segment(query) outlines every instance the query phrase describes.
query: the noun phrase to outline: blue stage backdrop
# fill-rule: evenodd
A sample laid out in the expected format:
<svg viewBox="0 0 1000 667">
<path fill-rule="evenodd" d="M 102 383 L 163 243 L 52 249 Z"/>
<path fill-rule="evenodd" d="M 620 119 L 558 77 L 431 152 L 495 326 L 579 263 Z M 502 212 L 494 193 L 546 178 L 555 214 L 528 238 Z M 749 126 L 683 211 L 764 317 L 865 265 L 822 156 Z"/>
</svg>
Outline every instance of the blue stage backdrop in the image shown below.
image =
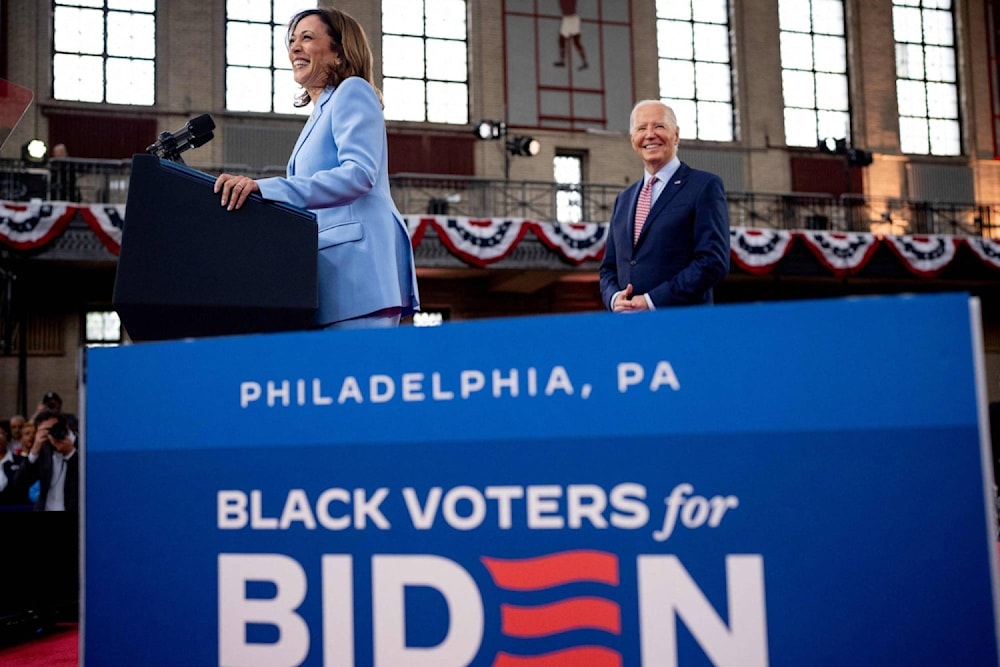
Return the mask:
<svg viewBox="0 0 1000 667">
<path fill-rule="evenodd" d="M 996 556 L 978 309 L 964 294 L 690 308 L 624 316 L 601 313 L 456 323 L 433 329 L 275 334 L 146 344 L 89 351 L 86 417 L 85 659 L 88 665 L 359 665 L 398 666 L 697 665 L 997 665 Z"/>
</svg>

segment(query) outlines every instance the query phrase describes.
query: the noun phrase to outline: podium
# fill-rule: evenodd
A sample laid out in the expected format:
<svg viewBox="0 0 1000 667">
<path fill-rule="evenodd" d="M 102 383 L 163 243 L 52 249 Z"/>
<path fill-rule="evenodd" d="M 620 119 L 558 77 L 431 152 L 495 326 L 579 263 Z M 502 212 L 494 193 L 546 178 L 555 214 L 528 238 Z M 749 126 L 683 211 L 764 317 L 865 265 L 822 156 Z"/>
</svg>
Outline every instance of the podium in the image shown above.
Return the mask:
<svg viewBox="0 0 1000 667">
<path fill-rule="evenodd" d="M 215 177 L 152 155 L 138 154 L 133 157 L 122 239 L 112 303 L 132 341 L 149 341 L 309 329 L 317 306 L 317 225 L 312 212 L 280 203 L 266 201 L 254 193 L 239 210 L 229 211 L 220 205 L 220 196 L 213 192 Z"/>
</svg>

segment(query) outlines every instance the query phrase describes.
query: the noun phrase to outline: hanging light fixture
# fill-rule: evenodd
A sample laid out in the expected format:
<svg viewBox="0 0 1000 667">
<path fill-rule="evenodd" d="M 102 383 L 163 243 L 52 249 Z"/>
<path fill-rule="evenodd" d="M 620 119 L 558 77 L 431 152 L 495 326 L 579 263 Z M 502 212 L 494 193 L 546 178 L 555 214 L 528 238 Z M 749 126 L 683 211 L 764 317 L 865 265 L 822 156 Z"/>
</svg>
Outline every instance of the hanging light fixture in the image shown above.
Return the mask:
<svg viewBox="0 0 1000 667">
<path fill-rule="evenodd" d="M 536 156 L 540 151 L 541 145 L 539 141 L 529 136 L 516 136 L 507 141 L 506 148 L 512 155 L 529 156 Z"/>
<path fill-rule="evenodd" d="M 506 125 L 504 121 L 488 120 L 481 120 L 476 125 L 474 129 L 474 133 L 479 139 L 486 140 L 497 140 L 506 135 Z"/>
<path fill-rule="evenodd" d="M 34 164 L 43 164 L 47 161 L 48 155 L 48 148 L 45 142 L 40 139 L 36 138 L 30 140 L 22 146 L 22 160 Z"/>
</svg>

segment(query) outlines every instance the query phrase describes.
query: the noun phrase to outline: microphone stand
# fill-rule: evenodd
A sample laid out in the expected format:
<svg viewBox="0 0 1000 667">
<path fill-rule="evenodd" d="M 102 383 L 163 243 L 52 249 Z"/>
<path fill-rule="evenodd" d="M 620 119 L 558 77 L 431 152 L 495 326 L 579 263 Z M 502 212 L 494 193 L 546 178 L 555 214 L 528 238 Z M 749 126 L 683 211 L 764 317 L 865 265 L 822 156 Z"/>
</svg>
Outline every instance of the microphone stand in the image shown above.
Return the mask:
<svg viewBox="0 0 1000 667">
<path fill-rule="evenodd" d="M 170 131 L 164 131 L 158 137 L 157 142 L 147 148 L 148 152 L 159 157 L 183 165 L 187 166 L 181 157 L 177 145 L 176 138 Z"/>
</svg>

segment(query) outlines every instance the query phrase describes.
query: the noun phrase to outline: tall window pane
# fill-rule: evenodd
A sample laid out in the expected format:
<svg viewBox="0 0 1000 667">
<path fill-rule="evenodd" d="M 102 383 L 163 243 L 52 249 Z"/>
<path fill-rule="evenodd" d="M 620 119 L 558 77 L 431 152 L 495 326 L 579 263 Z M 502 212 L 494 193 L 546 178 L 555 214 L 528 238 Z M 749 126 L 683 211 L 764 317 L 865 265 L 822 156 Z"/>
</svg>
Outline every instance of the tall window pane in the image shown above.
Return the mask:
<svg viewBox="0 0 1000 667">
<path fill-rule="evenodd" d="M 383 92 L 386 119 L 457 124 L 468 124 L 467 8 L 465 0 L 382 0 L 382 48 Z"/>
<path fill-rule="evenodd" d="M 844 11 L 844 0 L 779 0 L 779 32 L 786 145 L 815 147 L 824 139 L 846 139 L 850 143 L 850 122 Z"/>
<path fill-rule="evenodd" d="M 310 109 L 294 107 L 295 98 L 301 93 L 301 88 L 293 81 L 286 40 L 288 22 L 298 11 L 317 5 L 294 0 L 226 0 L 226 109 L 234 111 L 272 112 L 294 114 L 306 114 Z"/>
<path fill-rule="evenodd" d="M 682 138 L 718 141 L 734 141 L 735 135 L 729 17 L 727 0 L 657 0 L 657 40 L 659 59 L 660 98 L 674 109 Z"/>
<path fill-rule="evenodd" d="M 961 130 L 959 117 L 953 9 L 951 0 L 893 0 L 893 30 L 896 52 L 896 81 L 901 151 L 912 154 L 961 155 Z"/>
<path fill-rule="evenodd" d="M 583 178 L 583 156 L 576 154 L 557 154 L 554 159 L 553 166 L 553 177 L 558 186 L 556 194 L 556 218 L 558 222 L 569 223 L 575 223 L 583 221 L 582 198 L 580 189 Z"/>
<path fill-rule="evenodd" d="M 90 347 L 113 346 L 120 344 L 123 338 L 120 319 L 116 311 L 90 311 L 85 314 L 85 346 Z"/>
<path fill-rule="evenodd" d="M 53 0 L 53 96 L 59 100 L 151 106 L 155 101 L 155 8 L 155 0 L 137 0 L 126 3 L 119 0 Z"/>
</svg>

